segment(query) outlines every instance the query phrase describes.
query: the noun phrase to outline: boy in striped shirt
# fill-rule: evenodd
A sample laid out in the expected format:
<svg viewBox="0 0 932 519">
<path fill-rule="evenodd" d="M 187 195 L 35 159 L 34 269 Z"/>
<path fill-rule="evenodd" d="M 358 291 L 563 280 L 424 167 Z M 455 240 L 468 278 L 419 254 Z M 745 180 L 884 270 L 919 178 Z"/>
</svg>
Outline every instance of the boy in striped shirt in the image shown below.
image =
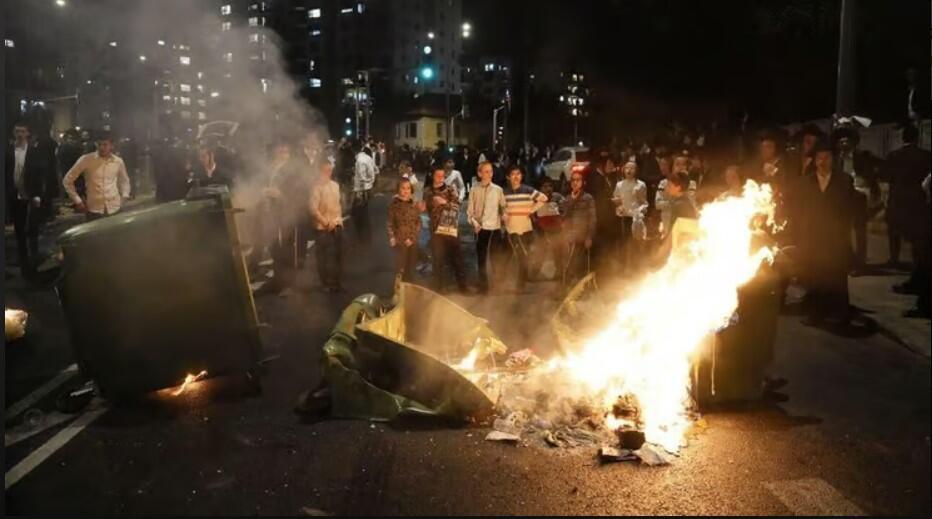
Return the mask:
<svg viewBox="0 0 932 519">
<path fill-rule="evenodd" d="M 546 195 L 522 183 L 522 171 L 518 166 L 513 166 L 509 169 L 507 177 L 509 184 L 504 190 L 505 206 L 505 225 L 508 235 L 508 239 L 518 265 L 518 274 L 517 287 L 518 291 L 523 291 L 528 275 L 528 242 L 527 237 L 532 229 L 531 214 L 548 201 Z"/>
</svg>

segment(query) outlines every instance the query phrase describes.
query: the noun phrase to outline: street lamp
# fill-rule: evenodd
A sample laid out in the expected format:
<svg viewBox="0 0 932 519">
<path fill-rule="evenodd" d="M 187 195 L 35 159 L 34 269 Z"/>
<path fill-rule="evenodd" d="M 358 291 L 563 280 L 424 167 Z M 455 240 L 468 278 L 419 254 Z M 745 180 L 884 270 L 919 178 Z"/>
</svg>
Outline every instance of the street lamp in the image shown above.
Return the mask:
<svg viewBox="0 0 932 519">
<path fill-rule="evenodd" d="M 427 45 L 423 47 L 423 53 L 426 55 L 430 55 L 432 51 L 432 50 L 431 46 Z"/>
<path fill-rule="evenodd" d="M 59 7 L 64 7 L 67 5 L 65 0 L 56 0 L 55 4 Z"/>
<path fill-rule="evenodd" d="M 145 62 L 147 59 L 145 55 L 141 55 L 140 54 L 139 59 L 141 62 Z"/>
<path fill-rule="evenodd" d="M 420 71 L 420 75 L 423 79 L 428 80 L 432 79 L 434 76 L 434 71 L 432 67 L 428 66 L 424 66 Z"/>
<path fill-rule="evenodd" d="M 432 31 L 431 31 L 427 33 L 427 35 L 428 39 L 433 40 L 435 37 L 435 33 Z"/>
</svg>

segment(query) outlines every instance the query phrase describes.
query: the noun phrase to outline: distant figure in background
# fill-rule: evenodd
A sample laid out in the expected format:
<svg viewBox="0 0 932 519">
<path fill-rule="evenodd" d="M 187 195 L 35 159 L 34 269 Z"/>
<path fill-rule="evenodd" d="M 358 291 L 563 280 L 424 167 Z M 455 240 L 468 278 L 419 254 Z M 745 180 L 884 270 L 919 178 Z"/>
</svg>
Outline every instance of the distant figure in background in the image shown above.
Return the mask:
<svg viewBox="0 0 932 519">
<path fill-rule="evenodd" d="M 353 193 L 351 214 L 356 233 L 357 243 L 366 246 L 371 245 L 371 234 L 370 217 L 368 209 L 371 192 L 374 186 L 377 171 L 374 161 L 366 148 L 359 148 L 355 156 L 355 166 L 353 180 Z"/>
<path fill-rule="evenodd" d="M 406 282 L 413 282 L 418 256 L 418 237 L 421 225 L 420 210 L 414 198 L 414 191 L 411 182 L 407 179 L 401 179 L 398 184 L 398 191 L 389 206 L 387 224 L 389 244 L 395 251 L 396 261 L 396 277 Z"/>
<path fill-rule="evenodd" d="M 607 154 L 600 155 L 596 154 L 594 161 L 594 169 L 587 175 L 585 188 L 594 200 L 597 218 L 596 225 L 596 234 L 591 250 L 594 267 L 599 276 L 603 278 L 610 274 L 617 251 L 617 244 L 619 233 L 615 212 L 616 206 L 612 200 L 615 188 L 618 182 L 613 159 Z"/>
<path fill-rule="evenodd" d="M 153 167 L 153 175 L 156 189 L 155 198 L 157 203 L 162 203 L 184 199 L 188 190 L 188 184 L 193 173 L 192 158 L 177 144 L 173 146 L 166 142 L 162 141 L 155 146 L 152 153 Z"/>
<path fill-rule="evenodd" d="M 199 166 L 195 171 L 189 184 L 189 188 L 216 187 L 223 186 L 232 191 L 233 185 L 233 178 L 231 173 L 218 164 L 216 155 L 217 151 L 214 146 L 207 144 L 201 144 L 198 148 L 197 154 Z"/>
<path fill-rule="evenodd" d="M 90 221 L 117 213 L 122 207 L 123 200 L 128 199 L 131 193 L 129 177 L 122 159 L 113 153 L 113 137 L 105 131 L 97 139 L 97 151 L 83 155 L 78 160 L 63 178 L 63 186 L 75 206 L 76 211 L 84 213 L 86 220 Z M 83 176 L 85 180 L 87 193 L 86 199 L 82 199 L 75 189 L 75 180 Z"/>
<path fill-rule="evenodd" d="M 66 131 L 63 136 L 62 142 L 57 151 L 58 165 L 58 170 L 63 174 L 69 170 L 84 153 L 81 143 L 80 133 L 73 128 Z M 83 179 L 80 179 L 76 184 L 76 191 L 83 197 L 86 193 Z"/>
<path fill-rule="evenodd" d="M 501 187 L 492 183 L 492 165 L 488 162 L 482 162 L 478 167 L 479 182 L 471 192 L 467 209 L 467 218 L 476 233 L 476 245 L 478 276 L 478 288 L 481 294 L 486 294 L 489 290 L 489 267 L 491 264 L 493 275 L 498 267 L 502 266 L 501 253 L 504 248 L 501 232 L 505 203 L 504 193 Z"/>
<path fill-rule="evenodd" d="M 818 127 L 813 124 L 807 124 L 797 133 L 794 139 L 795 143 L 795 149 L 786 160 L 792 176 L 797 177 L 803 176 L 811 172 L 810 168 L 813 158 L 813 152 L 817 143 L 825 137 L 823 133 Z"/>
<path fill-rule="evenodd" d="M 930 153 L 918 146 L 919 133 L 917 128 L 911 124 L 903 127 L 901 131 L 903 146 L 888 155 L 884 169 L 884 176 L 889 183 L 889 193 L 885 215 L 888 226 L 889 242 L 889 258 L 886 265 L 895 268 L 900 266 L 900 256 L 903 237 L 908 239 L 922 213 L 925 203 L 925 197 L 921 186 L 924 176 L 928 173 L 930 165 Z"/>
<path fill-rule="evenodd" d="M 851 229 L 848 234 L 854 234 L 854 243 L 852 267 L 852 275 L 862 275 L 866 266 L 867 250 L 867 222 L 880 206 L 880 189 L 877 181 L 878 171 L 878 162 L 865 153 L 858 152 L 857 148 L 860 138 L 857 129 L 849 127 L 841 127 L 834 131 L 831 138 L 836 155 L 834 162 L 839 171 L 851 178 L 854 190 L 851 201 Z"/>
<path fill-rule="evenodd" d="M 460 203 L 464 201 L 466 194 L 466 185 L 462 175 L 459 170 L 454 169 L 454 159 L 451 157 L 447 157 L 443 163 L 443 168 L 445 172 L 445 182 L 456 190 Z"/>
<path fill-rule="evenodd" d="M 274 146 L 267 185 L 263 190 L 267 210 L 266 215 L 270 220 L 268 228 L 271 234 L 266 236 L 274 264 L 273 277 L 268 284 L 268 290 L 279 292 L 283 296 L 289 295 L 294 287 L 299 260 L 307 250 L 297 248 L 298 227 L 302 215 L 306 214 L 305 205 L 310 195 L 309 188 L 302 171 L 297 168 L 292 160 L 291 146 L 283 141 Z"/>
<path fill-rule="evenodd" d="M 309 210 L 315 226 L 317 239 L 315 248 L 318 272 L 323 289 L 331 293 L 343 291 L 341 282 L 342 272 L 342 239 L 343 223 L 340 190 L 340 185 L 332 179 L 334 167 L 329 161 L 323 161 L 318 164 L 319 173 L 310 189 Z"/>
<path fill-rule="evenodd" d="M 430 183 L 425 187 L 421 204 L 421 210 L 429 213 L 431 238 L 430 242 L 433 264 L 434 290 L 443 291 L 443 269 L 447 263 L 452 266 L 459 290 L 463 293 L 468 293 L 466 281 L 465 266 L 458 234 L 459 200 L 455 190 L 445 183 L 443 167 L 436 167 L 433 172 Z"/>
<path fill-rule="evenodd" d="M 517 290 L 523 292 L 528 276 L 530 243 L 528 239 L 533 228 L 530 216 L 542 205 L 548 201 L 547 196 L 531 187 L 522 183 L 523 171 L 517 166 L 512 166 L 508 173 L 509 186 L 504 189 L 505 207 L 505 225 L 508 235 L 508 240 L 518 267 Z"/>
<path fill-rule="evenodd" d="M 478 158 L 475 152 L 468 146 L 462 146 L 459 153 L 456 157 L 455 165 L 456 169 L 462 172 L 464 182 L 467 192 L 472 189 L 478 174 Z"/>
<path fill-rule="evenodd" d="M 26 123 L 18 122 L 13 127 L 14 141 L 6 150 L 4 170 L 5 174 L 6 206 L 13 220 L 20 271 L 24 278 L 32 278 L 36 270 L 39 254 L 39 236 L 42 226 L 51 215 L 53 201 L 57 194 L 58 179 L 55 167 L 55 156 L 40 146 L 29 141 L 30 133 Z"/>
<path fill-rule="evenodd" d="M 616 205 L 616 212 L 617 220 L 620 224 L 619 243 L 619 249 L 621 261 L 621 267 L 623 271 L 630 271 L 635 267 L 634 263 L 637 257 L 635 247 L 641 242 L 634 239 L 634 229 L 639 225 L 643 225 L 648 207 L 646 184 L 637 178 L 637 165 L 633 158 L 626 162 L 622 169 L 623 178 L 617 183 L 613 195 L 613 201 Z"/>
<path fill-rule="evenodd" d="M 541 205 L 535 213 L 536 225 L 539 234 L 540 240 L 545 246 L 537 247 L 537 251 L 540 258 L 535 263 L 539 266 L 542 277 L 547 278 L 552 278 L 562 270 L 564 245 L 561 232 L 562 228 L 562 219 L 560 210 L 564 197 L 555 191 L 553 180 L 546 176 L 541 179 L 540 190 L 547 198 L 547 202 Z"/>
<path fill-rule="evenodd" d="M 808 318 L 804 322 L 810 325 L 819 325 L 827 318 L 834 318 L 845 324 L 849 319 L 848 271 L 851 260 L 850 249 L 850 236 L 853 189 L 851 177 L 843 173 L 835 166 L 831 147 L 825 144 L 819 144 L 814 151 L 815 174 L 804 177 L 800 182 L 797 196 L 800 219 L 803 223 L 798 230 L 797 240 L 803 280 L 807 291 Z"/>
<path fill-rule="evenodd" d="M 571 174 L 570 183 L 570 193 L 564 198 L 561 210 L 563 217 L 563 233 L 566 250 L 564 255 L 566 260 L 562 267 L 562 285 L 566 289 L 587 273 L 590 268 L 590 251 L 596 238 L 596 230 L 597 218 L 594 198 L 584 190 L 584 181 L 582 173 L 578 171 Z"/>
</svg>

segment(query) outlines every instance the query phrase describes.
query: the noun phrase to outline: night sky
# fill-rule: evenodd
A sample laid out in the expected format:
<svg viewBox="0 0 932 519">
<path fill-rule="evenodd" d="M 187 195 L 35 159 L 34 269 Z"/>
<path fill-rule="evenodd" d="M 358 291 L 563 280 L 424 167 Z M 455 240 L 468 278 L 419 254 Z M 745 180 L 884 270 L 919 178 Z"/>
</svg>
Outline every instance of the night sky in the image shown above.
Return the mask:
<svg viewBox="0 0 932 519">
<path fill-rule="evenodd" d="M 481 55 L 519 55 L 524 40 L 530 67 L 538 69 L 557 62 L 588 72 L 593 89 L 606 107 L 621 117 L 645 118 L 702 116 L 745 108 L 758 120 L 785 121 L 827 116 L 834 108 L 840 0 L 732 1 L 627 0 L 513 1 L 470 0 L 464 3 L 464 17 L 477 21 L 477 36 L 466 50 Z M 930 3 L 924 0 L 859 0 L 857 22 L 857 95 L 861 112 L 879 119 L 893 119 L 900 107 L 906 66 L 917 66 L 921 77 L 928 83 Z"/>
</svg>

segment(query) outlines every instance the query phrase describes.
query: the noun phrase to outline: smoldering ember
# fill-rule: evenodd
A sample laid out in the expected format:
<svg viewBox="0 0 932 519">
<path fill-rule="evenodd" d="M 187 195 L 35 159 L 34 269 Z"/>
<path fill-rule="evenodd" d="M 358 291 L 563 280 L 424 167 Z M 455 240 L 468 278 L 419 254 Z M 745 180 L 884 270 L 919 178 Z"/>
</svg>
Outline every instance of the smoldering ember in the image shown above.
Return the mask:
<svg viewBox="0 0 932 519">
<path fill-rule="evenodd" d="M 3 22 L 4 233 L 5 512 L 9 515 L 243 516 L 400 515 L 930 515 L 930 150 L 932 143 L 929 43 L 930 2 L 846 0 L 723 1 L 409 0 L 13 0 L 0 4 Z"/>
</svg>

